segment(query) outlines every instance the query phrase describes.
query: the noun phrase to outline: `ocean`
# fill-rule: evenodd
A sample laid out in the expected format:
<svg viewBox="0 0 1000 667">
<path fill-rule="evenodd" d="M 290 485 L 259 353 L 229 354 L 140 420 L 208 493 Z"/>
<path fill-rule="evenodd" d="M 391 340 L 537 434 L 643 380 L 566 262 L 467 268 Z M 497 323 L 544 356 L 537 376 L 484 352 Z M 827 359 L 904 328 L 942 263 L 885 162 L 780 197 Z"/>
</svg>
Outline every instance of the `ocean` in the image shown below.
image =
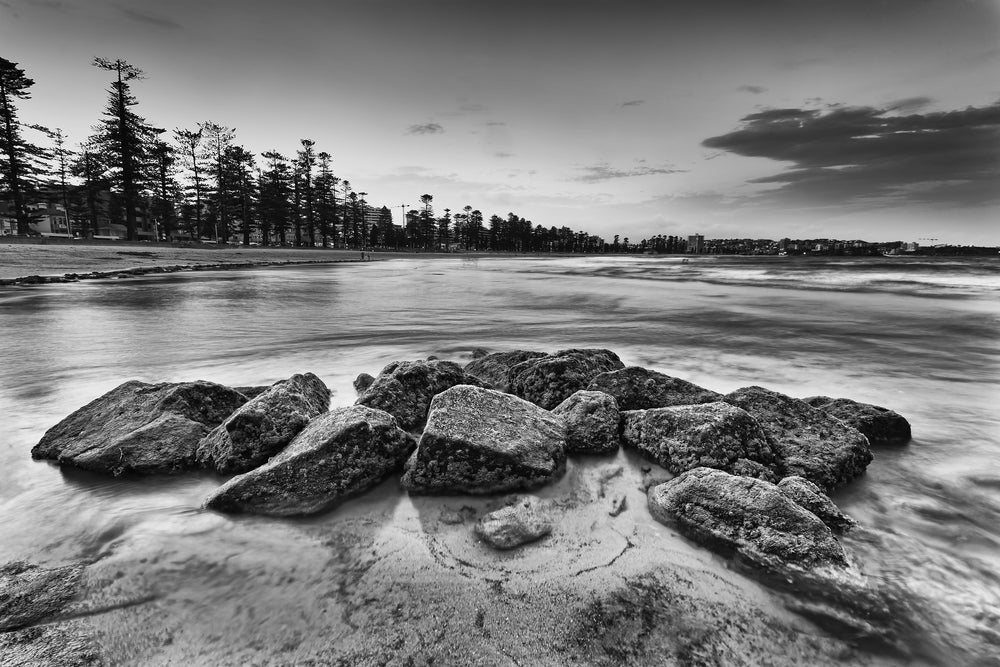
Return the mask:
<svg viewBox="0 0 1000 667">
<path fill-rule="evenodd" d="M 853 544 L 864 570 L 900 580 L 945 611 L 926 616 L 934 651 L 918 658 L 934 664 L 947 654 L 989 665 L 1000 646 L 1000 258 L 667 257 L 637 256 L 478 258 L 460 257 L 186 273 L 0 290 L 0 561 L 26 560 L 44 565 L 142 556 L 148 565 L 127 571 L 159 581 L 188 567 L 219 586 L 184 587 L 181 576 L 157 596 L 198 618 L 202 612 L 230 631 L 240 611 L 225 607 L 222 620 L 205 611 L 240 585 L 251 599 L 264 594 L 251 583 L 208 576 L 219 560 L 247 557 L 247 549 L 259 548 L 261 572 L 301 538 L 284 523 L 269 519 L 219 517 L 200 506 L 219 480 L 203 475 L 116 480 L 70 471 L 30 459 L 30 447 L 62 417 L 125 380 L 168 381 L 203 379 L 233 385 L 266 384 L 306 370 L 318 374 L 334 392 L 332 406 L 353 404 L 352 380 L 361 372 L 375 374 L 390 361 L 434 356 L 466 363 L 475 347 L 490 350 L 602 347 L 616 351 L 626 364 L 645 366 L 724 393 L 746 385 L 760 385 L 794 396 L 829 395 L 890 407 L 910 420 L 914 439 L 905 446 L 878 448 L 866 474 L 833 497 L 850 516 L 892 538 L 878 546 Z M 389 517 L 407 513 L 404 493 L 387 482 L 370 502 L 385 505 Z M 174 637 L 203 637 L 176 612 Z M 119 647 L 120 655 L 167 661 L 144 640 L 145 653 Z M 846 661 L 877 663 L 884 658 L 861 651 Z M 268 598 L 271 607 L 294 606 L 292 599 Z M 306 635 L 311 623 L 302 620 L 294 631 Z M 355 521 L 368 500 L 352 504 Z M 338 582 L 340 594 L 350 595 L 350 583 Z M 197 654 L 214 662 L 222 654 Z M 336 509 L 323 522 L 338 521 Z"/>
</svg>

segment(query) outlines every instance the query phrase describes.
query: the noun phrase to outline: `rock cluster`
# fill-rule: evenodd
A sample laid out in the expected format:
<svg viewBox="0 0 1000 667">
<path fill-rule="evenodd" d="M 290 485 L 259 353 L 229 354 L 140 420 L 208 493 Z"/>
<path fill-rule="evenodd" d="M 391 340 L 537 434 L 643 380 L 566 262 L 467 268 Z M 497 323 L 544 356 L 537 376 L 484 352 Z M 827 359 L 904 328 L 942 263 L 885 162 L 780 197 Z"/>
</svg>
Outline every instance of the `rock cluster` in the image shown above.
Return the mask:
<svg viewBox="0 0 1000 667">
<path fill-rule="evenodd" d="M 838 419 L 855 428 L 867 437 L 871 445 L 884 445 L 903 444 L 911 440 L 911 427 L 908 421 L 896 412 L 880 406 L 856 402 L 846 398 L 833 398 L 822 396 L 813 396 L 801 400 L 812 406 Z"/>
<path fill-rule="evenodd" d="M 228 387 L 205 381 L 151 384 L 129 380 L 74 412 L 48 430 L 32 450 L 33 458 L 55 460 L 64 465 L 116 475 L 127 473 L 171 473 L 195 468 L 198 444 L 207 433 L 225 420 L 248 400 L 244 395 Z"/>
</svg>

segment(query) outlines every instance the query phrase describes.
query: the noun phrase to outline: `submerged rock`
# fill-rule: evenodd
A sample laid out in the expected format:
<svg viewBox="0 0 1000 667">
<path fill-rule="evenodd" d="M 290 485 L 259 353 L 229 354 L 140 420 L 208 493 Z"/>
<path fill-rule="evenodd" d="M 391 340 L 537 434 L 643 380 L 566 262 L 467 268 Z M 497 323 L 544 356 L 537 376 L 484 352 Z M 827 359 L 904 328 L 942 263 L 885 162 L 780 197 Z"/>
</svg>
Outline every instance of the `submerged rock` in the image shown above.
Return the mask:
<svg viewBox="0 0 1000 667">
<path fill-rule="evenodd" d="M 151 384 L 129 380 L 74 412 L 47 431 L 31 452 L 34 459 L 56 459 L 60 464 L 116 475 L 127 473 L 171 473 L 195 467 L 196 449 L 201 438 L 247 401 L 244 395 L 228 387 L 204 381 Z"/>
<path fill-rule="evenodd" d="M 562 419 L 528 402 L 511 395 L 475 386 L 460 385 L 438 394 L 432 401 L 426 426 L 402 480 L 404 488 L 415 493 L 457 493 L 486 494 L 534 487 L 547 482 L 561 474 L 565 467 L 565 425 Z"/>
<path fill-rule="evenodd" d="M 619 433 L 619 425 L 621 414 L 614 398 L 602 392 L 581 390 L 576 392 L 551 411 L 566 421 L 566 451 L 570 453 L 610 453 L 618 450 L 620 442 Z"/>
<path fill-rule="evenodd" d="M 477 522 L 474 529 L 477 536 L 491 547 L 502 550 L 511 549 L 537 540 L 551 533 L 552 525 L 549 519 L 542 514 L 536 501 L 532 499 L 522 499 L 514 504 L 484 515 Z"/>
<path fill-rule="evenodd" d="M 221 474 L 230 474 L 246 472 L 262 464 L 285 447 L 313 418 L 325 412 L 329 407 L 330 391 L 318 377 L 311 373 L 296 375 L 274 384 L 267 390 L 242 406 L 221 424 L 202 439 L 198 446 L 197 457 L 200 464 Z"/>
<path fill-rule="evenodd" d="M 623 412 L 622 443 L 638 450 L 674 474 L 704 466 L 735 473 L 774 478 L 770 470 L 778 465 L 778 460 L 761 428 L 747 412 L 726 403 L 715 402 L 695 405 L 684 405 Z"/>
<path fill-rule="evenodd" d="M 607 393 L 616 399 L 621 410 L 638 410 L 679 405 L 686 405 L 715 402 L 721 399 L 721 395 L 684 380 L 640 367 L 630 367 L 603 373 L 592 379 L 586 389 Z"/>
<path fill-rule="evenodd" d="M 737 556 L 744 562 L 766 572 L 781 573 L 790 565 L 807 568 L 824 565 L 847 567 L 845 552 L 828 527 L 818 517 L 783 494 L 777 486 L 763 480 L 733 475 L 712 468 L 696 468 L 652 489 L 648 497 L 649 511 L 659 522 L 675 526 L 686 537 L 724 556 Z"/>
<path fill-rule="evenodd" d="M 478 357 L 473 355 L 474 359 L 464 367 L 465 372 L 478 378 L 491 388 L 501 391 L 508 391 L 511 369 L 518 364 L 527 360 L 549 356 L 545 352 L 516 350 L 512 351 L 484 354 Z"/>
<path fill-rule="evenodd" d="M 262 466 L 233 478 L 217 490 L 206 502 L 206 507 L 227 512 L 240 512 L 280 516 L 305 515 L 329 509 L 375 485 L 393 470 L 399 468 L 414 446 L 413 438 L 400 428 L 393 417 L 387 413 L 362 406 L 351 406 L 332 410 L 312 420 L 283 451 Z"/>
<path fill-rule="evenodd" d="M 760 387 L 752 386 L 737 390 L 725 396 L 723 400 L 748 412 L 760 425 L 771 441 L 777 454 L 781 457 L 786 474 L 801 476 L 814 483 L 827 492 L 842 486 L 861 474 L 873 458 L 867 438 L 856 429 L 800 400 Z"/>
<path fill-rule="evenodd" d="M 456 385 L 483 385 L 480 380 L 464 372 L 460 366 L 451 361 L 402 361 L 389 364 L 357 400 L 357 404 L 386 411 L 395 417 L 403 429 L 410 431 L 419 430 L 426 420 L 429 407 L 434 396 Z"/>
<path fill-rule="evenodd" d="M 832 398 L 824 396 L 813 396 L 801 400 L 812 406 L 854 427 L 867 437 L 871 445 L 882 445 L 903 444 L 911 440 L 911 428 L 909 422 L 903 417 L 890 409 L 875 405 L 862 403 L 844 398 Z"/>
<path fill-rule="evenodd" d="M 570 349 L 557 352 L 552 355 L 524 360 L 510 369 L 508 391 L 548 410 L 554 408 L 577 391 L 585 389 L 593 378 L 602 373 L 623 368 L 623 364 L 615 353 L 604 349 Z"/>
<path fill-rule="evenodd" d="M 801 477 L 793 476 L 782 479 L 777 486 L 779 491 L 814 514 L 835 532 L 842 533 L 856 525 L 855 521 L 841 511 L 826 494 L 814 484 Z"/>
</svg>

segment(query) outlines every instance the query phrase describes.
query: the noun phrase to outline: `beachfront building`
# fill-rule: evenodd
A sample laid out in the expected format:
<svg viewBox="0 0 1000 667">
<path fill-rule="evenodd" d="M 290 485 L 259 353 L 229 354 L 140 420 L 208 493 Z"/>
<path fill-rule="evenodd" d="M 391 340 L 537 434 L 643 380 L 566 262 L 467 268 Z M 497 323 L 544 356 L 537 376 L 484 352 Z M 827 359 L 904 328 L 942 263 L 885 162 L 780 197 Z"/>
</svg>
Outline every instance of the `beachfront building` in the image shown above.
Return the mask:
<svg viewBox="0 0 1000 667">
<path fill-rule="evenodd" d="M 50 202 L 29 202 L 26 207 L 30 218 L 29 228 L 31 233 L 47 237 L 72 237 L 69 215 L 62 204 Z M 0 202 L 0 236 L 11 236 L 17 234 L 17 223 L 12 204 L 8 202 Z"/>
<path fill-rule="evenodd" d="M 704 236 L 700 234 L 690 235 L 688 238 L 687 252 L 691 254 L 701 254 L 705 252 L 704 240 Z"/>
</svg>

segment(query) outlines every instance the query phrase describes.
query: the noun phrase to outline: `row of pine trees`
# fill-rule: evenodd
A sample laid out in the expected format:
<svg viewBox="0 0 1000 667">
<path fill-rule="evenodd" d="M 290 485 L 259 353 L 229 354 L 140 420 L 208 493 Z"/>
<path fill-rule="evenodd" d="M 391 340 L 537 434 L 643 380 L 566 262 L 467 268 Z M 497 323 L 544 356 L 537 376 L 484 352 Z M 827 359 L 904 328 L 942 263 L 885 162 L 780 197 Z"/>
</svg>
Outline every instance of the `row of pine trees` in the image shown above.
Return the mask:
<svg viewBox="0 0 1000 667">
<path fill-rule="evenodd" d="M 331 153 L 318 149 L 314 141 L 304 138 L 293 156 L 273 150 L 256 155 L 238 143 L 235 129 L 212 121 L 170 131 L 155 126 L 137 113 L 133 84 L 145 77 L 143 71 L 122 59 L 95 58 L 92 65 L 110 75 L 106 106 L 91 135 L 72 149 L 65 133 L 20 120 L 16 102 L 29 98 L 34 81 L 15 63 L 0 57 L 0 204 L 6 200 L 16 219 L 18 235 L 31 234 L 32 202 L 46 200 L 65 207 L 73 235 L 98 236 L 101 218 L 124 226 L 128 240 L 138 240 L 142 218 L 155 221 L 158 240 L 207 239 L 309 247 L 364 247 L 489 250 L 527 252 L 611 252 L 613 247 L 601 238 L 565 227 L 543 227 L 512 213 L 487 219 L 469 204 L 453 214 L 449 207 L 436 216 L 431 194 L 420 196 L 421 206 L 404 211 L 404 225 L 394 226 L 390 208 L 371 206 L 367 194 L 334 173 Z M 29 141 L 29 134 L 46 138 L 44 143 Z"/>
</svg>

